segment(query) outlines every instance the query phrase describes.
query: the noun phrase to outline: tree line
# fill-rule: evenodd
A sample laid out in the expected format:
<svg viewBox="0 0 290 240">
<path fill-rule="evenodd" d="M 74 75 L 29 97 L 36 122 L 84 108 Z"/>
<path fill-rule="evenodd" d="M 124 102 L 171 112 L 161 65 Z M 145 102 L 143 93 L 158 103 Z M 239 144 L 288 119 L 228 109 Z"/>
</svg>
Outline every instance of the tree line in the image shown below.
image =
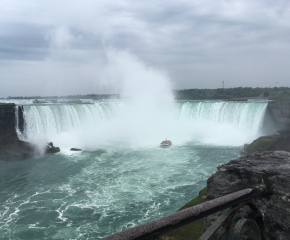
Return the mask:
<svg viewBox="0 0 290 240">
<path fill-rule="evenodd" d="M 207 89 L 194 89 L 174 90 L 175 100 L 190 100 L 213 99 L 223 99 L 228 100 L 238 98 L 249 98 L 268 97 L 282 95 L 286 96 L 290 94 L 290 88 L 286 87 L 263 88 L 239 87 L 235 88 L 229 88 Z"/>
<path fill-rule="evenodd" d="M 174 90 L 173 92 L 176 100 L 193 100 L 216 99 L 229 100 L 234 99 L 249 98 L 253 98 L 266 97 L 270 99 L 283 98 L 290 98 L 290 88 L 288 87 L 261 88 L 241 87 L 235 88 L 229 88 L 207 89 L 192 89 Z M 86 95 L 79 95 L 57 96 L 20 96 L 12 97 L 10 96 L 6 99 L 91 99 L 95 100 L 110 99 L 121 99 L 121 94 L 88 94 Z"/>
<path fill-rule="evenodd" d="M 110 99 L 118 99 L 120 98 L 120 94 L 89 94 L 85 95 L 77 95 L 59 96 L 10 96 L 6 98 L 8 99 L 91 99 L 95 100 Z"/>
</svg>

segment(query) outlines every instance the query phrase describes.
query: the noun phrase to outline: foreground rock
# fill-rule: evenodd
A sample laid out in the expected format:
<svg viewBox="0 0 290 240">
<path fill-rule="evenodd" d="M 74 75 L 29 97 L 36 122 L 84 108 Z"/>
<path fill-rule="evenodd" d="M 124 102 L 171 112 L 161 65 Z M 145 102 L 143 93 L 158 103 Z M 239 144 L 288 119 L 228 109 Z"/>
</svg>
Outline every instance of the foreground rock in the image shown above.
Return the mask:
<svg viewBox="0 0 290 240">
<path fill-rule="evenodd" d="M 247 188 L 256 186 L 262 183 L 265 183 L 270 191 L 267 197 L 260 197 L 252 200 L 264 215 L 265 233 L 266 239 L 276 239 L 283 240 L 289 239 L 290 233 L 290 152 L 278 151 L 269 152 L 256 153 L 238 158 L 218 167 L 218 171 L 211 176 L 207 182 L 207 200 L 211 200 L 221 196 Z M 206 218 L 205 225 L 205 229 L 209 227 L 217 217 L 218 213 Z"/>
</svg>

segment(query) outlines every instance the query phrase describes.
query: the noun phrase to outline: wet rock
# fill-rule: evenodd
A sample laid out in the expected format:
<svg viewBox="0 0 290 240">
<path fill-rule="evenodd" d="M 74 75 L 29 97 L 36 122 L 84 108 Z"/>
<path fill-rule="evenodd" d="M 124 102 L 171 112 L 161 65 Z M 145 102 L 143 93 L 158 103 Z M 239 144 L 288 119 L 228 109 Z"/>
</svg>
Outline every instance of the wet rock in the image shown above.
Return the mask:
<svg viewBox="0 0 290 240">
<path fill-rule="evenodd" d="M 211 176 L 207 182 L 207 200 L 213 199 L 247 188 L 256 186 L 262 183 L 266 184 L 269 191 L 268 192 L 267 196 L 255 198 L 251 200 L 259 209 L 263 214 L 265 229 L 265 235 L 266 239 L 276 239 L 283 240 L 289 239 L 290 233 L 290 153 L 283 151 L 264 151 L 266 152 L 256 153 L 244 156 L 218 167 L 218 171 Z M 205 230 L 214 222 L 214 220 L 218 217 L 218 213 L 205 218 Z"/>
<path fill-rule="evenodd" d="M 82 151 L 82 149 L 75 148 L 71 148 L 70 151 Z"/>
<path fill-rule="evenodd" d="M 51 142 L 47 144 L 46 153 L 55 153 L 60 152 L 60 148 L 59 147 L 55 147 L 52 142 Z"/>
</svg>

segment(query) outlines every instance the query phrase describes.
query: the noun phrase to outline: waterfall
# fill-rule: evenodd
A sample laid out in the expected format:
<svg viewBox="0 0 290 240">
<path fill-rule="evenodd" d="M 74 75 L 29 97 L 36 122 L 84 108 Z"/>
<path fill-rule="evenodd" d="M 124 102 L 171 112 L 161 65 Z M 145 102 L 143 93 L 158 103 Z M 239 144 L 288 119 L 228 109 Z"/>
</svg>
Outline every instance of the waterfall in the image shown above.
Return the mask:
<svg viewBox="0 0 290 240">
<path fill-rule="evenodd" d="M 96 104 L 68 105 L 57 105 L 35 106 L 24 106 L 25 112 L 25 134 L 27 138 L 36 134 L 41 133 L 50 139 L 54 136 L 63 132 L 74 130 L 78 131 L 82 131 L 86 126 L 93 126 L 98 124 L 102 121 L 110 120 L 113 117 L 117 104 L 111 103 L 108 104 L 104 103 Z"/>
<path fill-rule="evenodd" d="M 147 107 L 132 105 L 128 102 L 99 102 L 92 104 L 68 105 L 30 105 L 24 106 L 25 129 L 24 134 L 27 140 L 33 139 L 36 135 L 40 135 L 49 141 L 57 141 L 60 145 L 67 142 L 77 147 L 81 146 L 94 149 L 98 146 L 105 144 L 114 144 L 127 141 L 135 144 L 144 145 L 152 145 L 166 137 L 174 138 L 176 143 L 182 144 L 193 139 L 209 143 L 227 145 L 240 145 L 257 137 L 259 134 L 267 103 L 252 102 L 248 103 L 232 102 L 176 102 L 169 105 L 171 106 L 155 106 L 154 111 Z"/>
<path fill-rule="evenodd" d="M 268 103 L 261 103 L 227 102 L 189 102 L 181 104 L 180 117 L 182 119 L 190 118 L 196 121 L 210 121 L 218 123 L 222 123 L 231 124 L 235 126 L 240 129 L 249 129 L 254 132 L 258 132 L 262 126 L 261 126 L 267 104 Z"/>
</svg>

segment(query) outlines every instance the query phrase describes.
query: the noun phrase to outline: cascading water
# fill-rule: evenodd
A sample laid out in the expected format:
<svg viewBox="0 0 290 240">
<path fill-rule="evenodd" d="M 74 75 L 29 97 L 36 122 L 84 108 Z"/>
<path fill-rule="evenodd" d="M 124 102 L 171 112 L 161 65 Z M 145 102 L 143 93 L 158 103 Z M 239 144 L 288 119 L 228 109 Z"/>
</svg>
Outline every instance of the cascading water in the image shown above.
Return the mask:
<svg viewBox="0 0 290 240">
<path fill-rule="evenodd" d="M 47 138 L 52 138 L 61 133 L 69 131 L 82 131 L 88 126 L 92 127 L 97 125 L 112 118 L 116 110 L 118 104 L 110 103 L 108 104 L 104 103 L 99 104 L 94 104 L 72 105 L 57 105 L 35 106 L 25 106 L 25 134 L 28 140 L 35 135 L 40 134 Z"/>
<path fill-rule="evenodd" d="M 23 134 L 21 130 L 22 130 L 24 129 L 20 129 L 19 111 L 21 110 L 22 111 L 20 106 L 16 106 L 14 107 L 15 113 L 15 128 L 17 136 L 19 140 L 25 140 L 25 136 Z"/>
<path fill-rule="evenodd" d="M 189 102 L 182 105 L 181 110 L 181 118 L 191 118 L 196 121 L 201 121 L 208 120 L 219 123 L 227 123 L 232 124 L 237 127 L 241 129 L 250 129 L 256 133 L 259 131 L 264 114 L 264 111 L 267 104 L 265 103 L 244 103 L 222 102 L 195 102 L 193 103 Z"/>
<path fill-rule="evenodd" d="M 97 149 L 105 143 L 103 142 L 115 144 L 120 141 L 134 143 L 139 143 L 139 145 L 154 145 L 165 137 L 170 137 L 176 144 L 195 139 L 198 141 L 210 142 L 217 145 L 241 145 L 247 141 L 252 140 L 258 135 L 267 103 L 243 103 L 221 102 L 198 102 L 174 103 L 151 112 L 141 108 L 135 108 L 127 102 L 100 102 L 100 103 L 77 105 L 57 105 L 35 106 L 25 106 L 25 134 L 28 141 L 40 135 L 48 141 L 55 141 L 58 146 L 70 147 L 65 143 L 77 144 L 86 149 Z M 239 136 L 240 141 L 234 141 L 231 139 L 236 132 Z M 84 138 L 84 133 L 86 140 L 81 142 L 76 139 Z M 93 140 L 97 144 L 91 144 Z"/>
<path fill-rule="evenodd" d="M 19 109 L 18 111 L 19 106 L 15 106 L 14 108 L 15 114 L 15 127 L 18 138 L 21 140 L 22 136 L 21 131 L 19 129 Z"/>
</svg>

